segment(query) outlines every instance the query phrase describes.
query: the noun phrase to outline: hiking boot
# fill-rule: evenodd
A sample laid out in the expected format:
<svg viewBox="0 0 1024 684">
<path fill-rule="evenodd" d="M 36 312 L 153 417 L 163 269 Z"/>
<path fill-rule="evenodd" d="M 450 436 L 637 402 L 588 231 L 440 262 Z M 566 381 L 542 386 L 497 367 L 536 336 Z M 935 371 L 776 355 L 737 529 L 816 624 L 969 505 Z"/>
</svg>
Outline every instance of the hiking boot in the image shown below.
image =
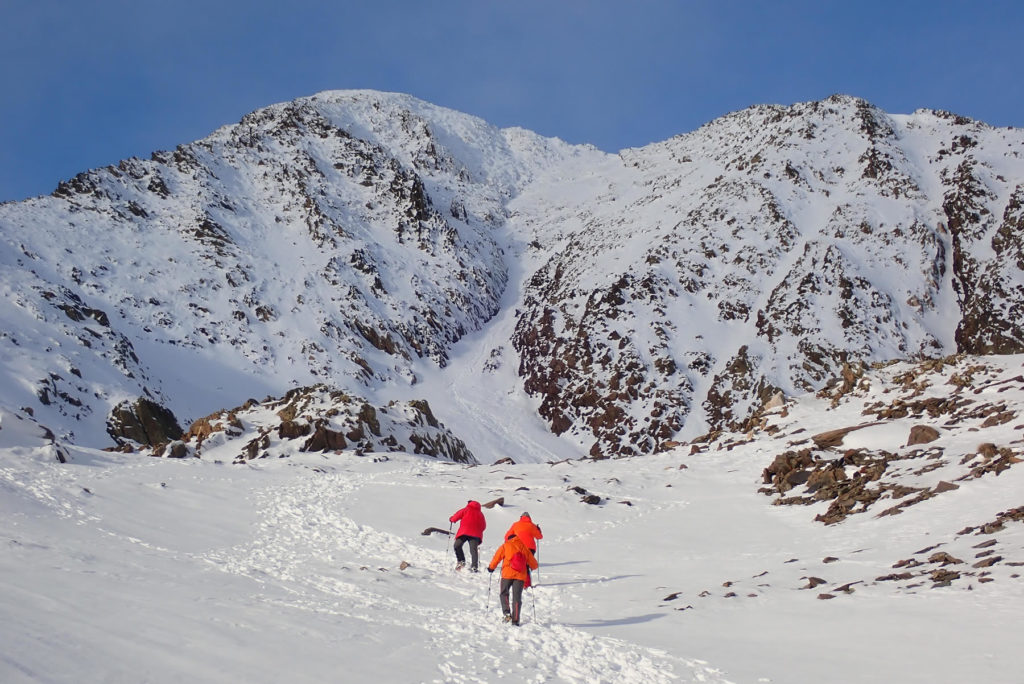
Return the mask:
<svg viewBox="0 0 1024 684">
<path fill-rule="evenodd" d="M 505 614 L 503 620 L 504 622 L 508 623 L 512 622 L 512 618 L 510 614 Z"/>
<path fill-rule="evenodd" d="M 464 562 L 457 562 L 455 569 L 458 571 L 462 570 L 464 568 L 465 564 Z"/>
<path fill-rule="evenodd" d="M 478 567 L 474 566 L 470 568 L 470 572 L 474 573 L 478 573 L 479 571 Z"/>
<path fill-rule="evenodd" d="M 512 620 L 511 623 L 512 626 L 520 626 L 520 622 L 517 620 Z"/>
</svg>

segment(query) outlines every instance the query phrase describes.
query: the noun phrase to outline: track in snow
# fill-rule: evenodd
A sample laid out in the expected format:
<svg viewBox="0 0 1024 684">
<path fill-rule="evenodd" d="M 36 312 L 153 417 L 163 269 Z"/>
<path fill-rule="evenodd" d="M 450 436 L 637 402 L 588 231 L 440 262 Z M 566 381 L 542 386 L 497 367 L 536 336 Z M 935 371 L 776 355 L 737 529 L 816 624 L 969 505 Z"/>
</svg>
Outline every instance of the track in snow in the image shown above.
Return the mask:
<svg viewBox="0 0 1024 684">
<path fill-rule="evenodd" d="M 224 571 L 279 585 L 290 594 L 289 607 L 374 623 L 421 630 L 431 653 L 440 654 L 437 682 L 576 682 L 589 684 L 608 682 L 644 684 L 681 681 L 724 682 L 719 672 L 699 661 L 688 660 L 616 639 L 598 636 L 559 621 L 560 611 L 574 582 L 560 580 L 525 592 L 522 627 L 516 629 L 500 621 L 497 576 L 454 572 L 450 546 L 441 547 L 438 539 L 427 540 L 439 548 L 425 548 L 423 538 L 408 539 L 358 523 L 349 516 L 348 503 L 361 487 L 373 484 L 375 476 L 355 473 L 311 473 L 291 480 L 292 485 L 260 491 L 257 506 L 264 512 L 251 542 L 211 555 L 206 559 Z M 404 572 L 395 567 L 398 558 L 411 564 Z M 481 554 L 481 566 L 487 563 L 491 554 Z"/>
</svg>

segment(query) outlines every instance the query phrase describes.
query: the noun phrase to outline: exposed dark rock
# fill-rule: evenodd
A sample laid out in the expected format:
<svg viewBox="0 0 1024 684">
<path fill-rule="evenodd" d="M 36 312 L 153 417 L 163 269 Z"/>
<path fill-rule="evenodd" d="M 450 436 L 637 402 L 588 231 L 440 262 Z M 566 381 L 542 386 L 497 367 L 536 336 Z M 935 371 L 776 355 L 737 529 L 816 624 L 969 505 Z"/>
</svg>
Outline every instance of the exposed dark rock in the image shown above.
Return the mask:
<svg viewBox="0 0 1024 684">
<path fill-rule="evenodd" d="M 940 432 L 936 429 L 930 426 L 922 425 L 916 425 L 911 428 L 909 437 L 907 442 L 907 446 L 929 443 L 936 440 L 940 437 Z"/>
<path fill-rule="evenodd" d="M 339 451 L 345 449 L 348 445 L 343 433 L 329 428 L 327 422 L 323 420 L 318 420 L 313 427 L 312 434 L 299 450 L 304 451 Z"/>
<path fill-rule="evenodd" d="M 278 436 L 282 439 L 294 439 L 308 435 L 312 432 L 312 427 L 309 423 L 290 420 L 285 420 L 278 426 Z"/>
<path fill-rule="evenodd" d="M 470 464 L 477 462 L 463 442 L 453 435 L 434 417 L 426 401 L 392 402 L 386 407 L 375 408 L 360 398 L 320 385 L 290 389 L 281 399 L 268 398 L 262 402 L 251 400 L 241 407 L 216 413 L 195 422 L 183 439 L 187 443 L 195 442 L 195 452 L 200 455 L 211 435 L 223 434 L 217 444 L 238 439 L 247 439 L 235 462 L 266 457 L 273 443 L 285 444 L 302 441 L 293 448 L 303 452 L 370 451 L 405 451 Z"/>
<path fill-rule="evenodd" d="M 107 432 L 119 446 L 127 441 L 150 447 L 182 438 L 183 431 L 173 413 L 168 409 L 144 397 L 141 397 L 133 402 L 126 400 L 114 407 L 107 419 Z"/>
<path fill-rule="evenodd" d="M 929 575 L 935 586 L 948 586 L 951 582 L 960 578 L 961 577 L 961 573 L 957 571 L 942 569 L 938 569 L 930 572 Z"/>
<path fill-rule="evenodd" d="M 928 558 L 928 563 L 938 563 L 944 566 L 951 564 L 962 564 L 963 562 L 961 559 L 954 557 L 947 553 L 943 552 L 937 552 Z"/>
<path fill-rule="evenodd" d="M 843 438 L 851 432 L 875 425 L 878 423 L 869 423 L 859 425 L 841 428 L 821 433 L 811 437 L 817 448 L 824 449 L 838 446 L 843 443 Z"/>
</svg>

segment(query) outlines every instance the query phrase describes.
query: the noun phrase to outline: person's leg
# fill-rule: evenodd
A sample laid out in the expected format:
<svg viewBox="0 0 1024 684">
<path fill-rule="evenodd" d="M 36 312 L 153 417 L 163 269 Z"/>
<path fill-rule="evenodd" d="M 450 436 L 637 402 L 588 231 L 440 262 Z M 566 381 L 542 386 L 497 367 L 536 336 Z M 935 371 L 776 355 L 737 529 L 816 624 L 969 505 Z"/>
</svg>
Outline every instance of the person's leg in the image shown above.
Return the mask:
<svg viewBox="0 0 1024 684">
<path fill-rule="evenodd" d="M 520 624 L 520 620 L 524 582 L 523 580 L 511 580 L 512 584 L 512 624 L 516 625 Z"/>
<path fill-rule="evenodd" d="M 507 618 L 512 614 L 509 606 L 509 589 L 513 586 L 514 580 L 503 578 L 502 577 L 500 587 L 499 600 L 503 615 Z"/>
<path fill-rule="evenodd" d="M 469 537 L 468 539 L 471 562 L 471 570 L 475 572 L 478 571 L 478 548 L 481 540 L 476 537 Z"/>
<path fill-rule="evenodd" d="M 465 562 L 465 558 L 463 550 L 463 545 L 467 538 L 465 535 L 456 537 L 454 547 L 455 556 L 457 561 L 457 566 L 459 567 L 463 566 Z"/>
</svg>

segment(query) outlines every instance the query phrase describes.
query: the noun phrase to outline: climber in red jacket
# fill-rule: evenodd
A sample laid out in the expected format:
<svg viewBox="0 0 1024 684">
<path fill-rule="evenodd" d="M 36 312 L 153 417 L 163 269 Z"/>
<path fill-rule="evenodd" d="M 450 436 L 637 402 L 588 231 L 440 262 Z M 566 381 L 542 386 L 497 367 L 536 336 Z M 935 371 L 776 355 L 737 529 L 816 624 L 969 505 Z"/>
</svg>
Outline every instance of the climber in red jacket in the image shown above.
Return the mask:
<svg viewBox="0 0 1024 684">
<path fill-rule="evenodd" d="M 456 569 L 461 570 L 465 565 L 465 556 L 463 550 L 463 546 L 468 540 L 471 558 L 470 572 L 478 572 L 478 548 L 482 541 L 483 533 L 486 528 L 486 521 L 479 502 L 470 499 L 466 506 L 455 513 L 450 518 L 450 522 L 461 522 L 455 537 L 454 549 L 457 562 Z"/>
</svg>

